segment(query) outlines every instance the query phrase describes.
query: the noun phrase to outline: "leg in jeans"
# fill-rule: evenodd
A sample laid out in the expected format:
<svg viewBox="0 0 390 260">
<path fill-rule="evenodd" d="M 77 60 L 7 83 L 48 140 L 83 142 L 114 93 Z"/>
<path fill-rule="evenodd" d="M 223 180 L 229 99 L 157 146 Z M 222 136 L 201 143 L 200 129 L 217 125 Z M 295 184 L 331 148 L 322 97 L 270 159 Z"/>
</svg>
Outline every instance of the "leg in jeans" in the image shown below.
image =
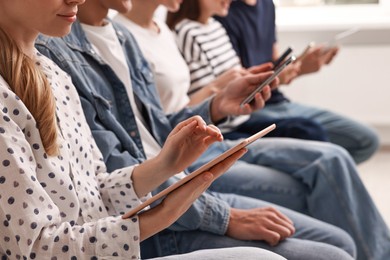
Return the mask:
<svg viewBox="0 0 390 260">
<path fill-rule="evenodd" d="M 269 251 L 258 248 L 252 247 L 232 247 L 234 248 L 211 249 L 200 250 L 185 254 L 175 255 L 165 257 L 157 258 L 153 258 L 153 260 L 214 260 L 235 260 L 239 259 L 252 260 L 262 259 L 260 260 L 286 260 L 285 258 Z"/>
<path fill-rule="evenodd" d="M 262 199 L 259 195 L 268 191 L 263 189 L 261 193 L 251 189 L 256 188 L 255 184 L 260 183 L 266 187 L 270 175 L 264 172 L 264 167 L 257 169 L 258 176 L 251 172 L 250 183 L 240 182 L 238 176 L 249 182 L 245 177 L 251 169 L 255 172 L 256 165 L 264 165 L 290 176 L 306 187 L 300 191 L 305 192 L 305 200 L 307 204 L 307 212 L 310 216 L 337 226 L 348 232 L 354 238 L 358 251 L 358 259 L 390 259 L 390 235 L 389 230 L 364 186 L 359 176 L 353 160 L 343 148 L 329 143 L 310 141 L 304 141 L 293 139 L 267 138 L 254 142 L 242 159 L 251 164 L 245 168 L 245 172 L 237 170 L 236 174 L 225 174 L 215 181 L 213 188 L 220 192 L 236 192 L 251 197 Z M 294 196 L 285 196 L 284 204 L 292 203 L 298 197 Z"/>
<path fill-rule="evenodd" d="M 287 239 L 276 246 L 271 246 L 262 241 L 247 241 L 234 239 L 227 236 L 223 236 L 212 234 L 208 232 L 198 231 L 172 232 L 163 232 L 158 237 L 158 244 L 162 255 L 167 255 L 190 252 L 202 249 L 225 248 L 241 246 L 262 248 L 271 251 L 284 257 L 290 260 L 310 260 L 314 259 L 319 260 L 339 259 L 351 260 L 356 252 L 355 246 L 353 240 L 345 231 L 302 214 L 294 212 L 288 209 L 272 205 L 284 213 L 293 221 L 296 228 L 296 232 L 292 238 Z M 271 204 L 254 199 L 232 194 L 223 194 L 219 193 L 214 195 L 228 202 L 233 208 L 250 209 L 248 208 L 269 207 Z M 143 251 L 142 257 L 146 257 L 147 253 Z"/>
<path fill-rule="evenodd" d="M 235 140 L 241 138 L 246 138 L 252 135 L 270 125 L 274 123 L 277 125 L 277 128 L 269 133 L 264 137 L 287 137 L 308 140 L 324 141 L 328 141 L 327 135 L 324 129 L 321 125 L 314 121 L 310 119 L 300 117 L 286 118 L 274 118 L 268 119 L 263 117 L 258 114 L 253 114 L 249 119 L 234 130 L 224 134 L 225 139 Z"/>
<path fill-rule="evenodd" d="M 307 106 L 294 102 L 287 102 L 266 105 L 265 108 L 255 113 L 256 116 L 263 117 L 267 119 L 272 118 L 279 119 L 283 118 L 300 117 L 306 118 L 315 121 L 323 127 L 328 137 L 330 142 L 337 144 L 345 148 L 351 155 L 357 163 L 363 162 L 372 156 L 379 147 L 379 140 L 377 134 L 370 128 L 360 123 L 327 110 L 321 109 L 315 107 Z"/>
</svg>

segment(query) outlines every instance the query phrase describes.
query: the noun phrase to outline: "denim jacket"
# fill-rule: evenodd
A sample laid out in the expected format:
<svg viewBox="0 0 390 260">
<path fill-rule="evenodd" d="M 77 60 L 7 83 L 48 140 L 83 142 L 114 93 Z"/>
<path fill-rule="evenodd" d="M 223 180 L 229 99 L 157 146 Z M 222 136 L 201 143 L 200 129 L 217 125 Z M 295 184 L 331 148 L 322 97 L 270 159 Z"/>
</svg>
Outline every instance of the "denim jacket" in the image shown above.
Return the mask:
<svg viewBox="0 0 390 260">
<path fill-rule="evenodd" d="M 62 38 L 53 38 L 40 35 L 36 42 L 36 48 L 43 54 L 47 56 L 60 66 L 64 71 L 71 75 L 73 83 L 76 87 L 80 96 L 85 115 L 109 170 L 116 169 L 127 166 L 141 163 L 145 158 L 140 136 L 124 85 L 109 66 L 95 53 L 80 24 L 76 22 L 73 26 L 70 34 Z M 143 104 L 146 110 L 152 134 L 160 145 L 163 145 L 164 141 L 174 125 L 186 118 L 196 114 L 201 116 L 206 122 L 210 122 L 209 109 L 211 99 L 207 100 L 198 106 L 187 108 L 168 117 L 163 112 L 153 80 L 152 73 L 138 46 L 130 32 L 120 25 L 113 22 L 114 27 L 127 59 L 134 93 Z M 198 229 L 217 234 L 224 234 L 227 228 L 230 209 L 228 204 L 206 192 L 190 208 L 170 229 L 177 231 L 193 230 Z M 204 158 L 210 159 L 224 150 L 223 144 L 212 145 L 206 153 Z M 177 181 L 176 177 L 172 177 L 154 193 Z"/>
</svg>

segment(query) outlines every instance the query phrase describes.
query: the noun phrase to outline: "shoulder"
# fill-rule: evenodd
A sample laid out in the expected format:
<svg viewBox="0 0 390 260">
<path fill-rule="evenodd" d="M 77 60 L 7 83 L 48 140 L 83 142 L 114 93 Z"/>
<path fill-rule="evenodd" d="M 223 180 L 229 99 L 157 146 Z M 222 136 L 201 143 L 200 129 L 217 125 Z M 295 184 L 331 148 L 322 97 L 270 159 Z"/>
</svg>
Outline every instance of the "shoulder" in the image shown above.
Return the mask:
<svg viewBox="0 0 390 260">
<path fill-rule="evenodd" d="M 62 45 L 65 45 L 65 43 L 62 39 L 57 37 L 53 37 L 47 36 L 40 34 L 37 38 L 35 42 L 35 46 L 40 49 L 52 49 L 50 50 L 62 49 Z"/>
<path fill-rule="evenodd" d="M 201 25 L 198 22 L 187 19 L 184 19 L 175 26 L 174 31 L 178 36 L 180 36 L 188 34 L 193 35 L 197 33 L 195 32 L 201 29 Z"/>
</svg>

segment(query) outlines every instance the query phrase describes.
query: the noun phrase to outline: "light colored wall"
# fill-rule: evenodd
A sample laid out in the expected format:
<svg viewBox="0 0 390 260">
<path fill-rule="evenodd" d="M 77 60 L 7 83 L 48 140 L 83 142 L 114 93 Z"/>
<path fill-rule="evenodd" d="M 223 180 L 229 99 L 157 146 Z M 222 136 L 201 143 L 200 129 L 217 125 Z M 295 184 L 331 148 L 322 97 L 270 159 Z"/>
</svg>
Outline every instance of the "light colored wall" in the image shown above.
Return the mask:
<svg viewBox="0 0 390 260">
<path fill-rule="evenodd" d="M 357 26 L 361 28 L 359 32 L 351 36 L 342 43 L 340 52 L 332 64 L 315 74 L 301 77 L 290 85 L 283 88 L 283 92 L 293 100 L 330 109 L 337 112 L 369 124 L 377 129 L 384 144 L 390 144 L 390 8 L 382 6 L 374 8 L 373 6 L 339 7 L 289 8 L 277 8 L 278 41 L 282 51 L 286 46 L 292 46 L 298 54 L 303 50 L 307 43 L 314 40 L 319 43 L 328 41 L 336 34 L 342 31 Z"/>
</svg>

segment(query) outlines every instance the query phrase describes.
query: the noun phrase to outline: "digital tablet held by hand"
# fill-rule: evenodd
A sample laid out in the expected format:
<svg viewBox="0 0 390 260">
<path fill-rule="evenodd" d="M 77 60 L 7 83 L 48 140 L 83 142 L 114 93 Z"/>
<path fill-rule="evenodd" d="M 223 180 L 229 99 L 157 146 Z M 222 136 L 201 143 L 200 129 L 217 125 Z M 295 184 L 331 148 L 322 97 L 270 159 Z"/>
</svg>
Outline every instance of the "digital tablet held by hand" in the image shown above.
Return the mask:
<svg viewBox="0 0 390 260">
<path fill-rule="evenodd" d="M 273 124 L 251 136 L 245 139 L 241 142 L 235 146 L 226 151 L 214 159 L 207 163 L 202 166 L 193 172 L 162 191 L 147 200 L 138 206 L 129 211 L 122 216 L 123 219 L 125 219 L 133 216 L 154 202 L 162 198 L 200 174 L 208 170 L 225 159 L 234 154 L 234 153 L 247 146 L 256 140 L 262 137 L 270 132 L 276 128 L 276 124 Z"/>
<path fill-rule="evenodd" d="M 263 82 L 246 98 L 241 102 L 240 106 L 244 106 L 245 104 L 249 104 L 254 98 L 256 94 L 257 93 L 261 92 L 265 86 L 269 85 L 283 70 L 285 68 L 292 62 L 296 60 L 295 56 L 291 56 L 287 59 L 281 64 L 279 66 L 269 78 L 268 78 Z"/>
<path fill-rule="evenodd" d="M 344 40 L 358 32 L 359 32 L 360 28 L 356 27 L 354 27 L 347 30 L 341 32 L 334 36 L 331 40 L 326 43 L 327 47 L 327 48 L 331 48 L 336 46 L 343 42 Z"/>
</svg>

